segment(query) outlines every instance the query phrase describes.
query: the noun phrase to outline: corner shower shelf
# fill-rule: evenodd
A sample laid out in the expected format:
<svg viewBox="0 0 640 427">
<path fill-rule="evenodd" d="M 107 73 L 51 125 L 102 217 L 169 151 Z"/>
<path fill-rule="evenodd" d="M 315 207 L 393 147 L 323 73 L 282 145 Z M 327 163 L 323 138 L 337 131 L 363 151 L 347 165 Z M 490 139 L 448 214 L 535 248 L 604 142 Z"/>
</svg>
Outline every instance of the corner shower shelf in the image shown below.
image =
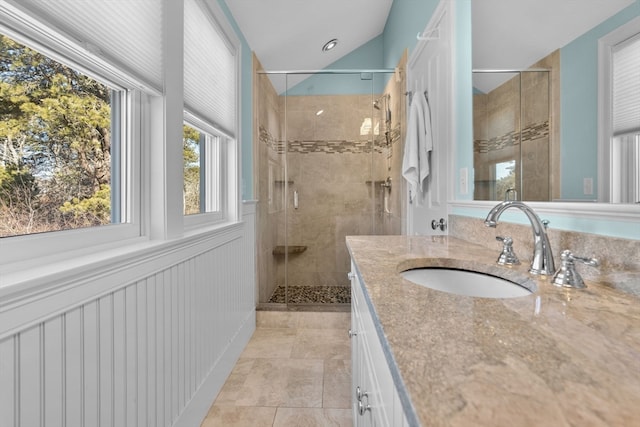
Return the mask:
<svg viewBox="0 0 640 427">
<path fill-rule="evenodd" d="M 281 245 L 277 245 L 273 250 L 271 254 L 276 255 L 295 254 L 299 254 L 307 250 L 307 246 L 291 245 L 287 246 Z"/>
</svg>

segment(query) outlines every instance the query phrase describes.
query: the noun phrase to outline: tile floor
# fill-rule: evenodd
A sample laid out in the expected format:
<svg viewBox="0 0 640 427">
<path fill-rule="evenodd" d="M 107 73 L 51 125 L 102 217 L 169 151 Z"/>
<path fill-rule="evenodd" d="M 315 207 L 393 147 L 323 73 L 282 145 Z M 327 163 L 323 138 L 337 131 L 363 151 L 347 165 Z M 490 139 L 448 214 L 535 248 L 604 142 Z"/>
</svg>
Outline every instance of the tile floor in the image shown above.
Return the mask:
<svg viewBox="0 0 640 427">
<path fill-rule="evenodd" d="M 201 427 L 225 426 L 272 427 L 304 426 L 308 427 L 351 426 L 350 393 L 351 388 L 349 327 L 350 323 L 350 312 L 291 312 L 257 311 L 257 329 L 210 409 Z"/>
</svg>

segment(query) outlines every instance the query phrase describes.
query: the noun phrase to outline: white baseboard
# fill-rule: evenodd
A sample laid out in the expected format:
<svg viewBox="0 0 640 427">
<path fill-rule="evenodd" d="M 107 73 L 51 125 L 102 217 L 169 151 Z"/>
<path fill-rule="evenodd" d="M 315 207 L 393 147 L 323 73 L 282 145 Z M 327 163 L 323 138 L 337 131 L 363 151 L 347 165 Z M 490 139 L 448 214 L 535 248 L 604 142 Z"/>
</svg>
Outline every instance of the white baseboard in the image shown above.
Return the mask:
<svg viewBox="0 0 640 427">
<path fill-rule="evenodd" d="M 256 322 L 256 313 L 254 309 L 245 319 L 242 325 L 222 356 L 203 382 L 201 386 L 182 412 L 173 425 L 173 427 L 199 427 L 206 416 L 213 402 L 221 389 L 236 363 L 243 350 L 246 346 L 255 330 Z"/>
</svg>

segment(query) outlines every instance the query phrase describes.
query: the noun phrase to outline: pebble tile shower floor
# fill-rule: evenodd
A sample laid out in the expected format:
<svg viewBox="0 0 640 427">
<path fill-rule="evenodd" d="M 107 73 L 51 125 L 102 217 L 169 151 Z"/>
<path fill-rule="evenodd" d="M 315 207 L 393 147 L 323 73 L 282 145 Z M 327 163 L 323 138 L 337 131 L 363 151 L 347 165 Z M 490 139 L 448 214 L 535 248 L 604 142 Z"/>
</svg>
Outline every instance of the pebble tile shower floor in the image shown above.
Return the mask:
<svg viewBox="0 0 640 427">
<path fill-rule="evenodd" d="M 314 286 L 294 285 L 288 287 L 288 302 L 292 304 L 329 304 L 334 303 L 349 304 L 351 301 L 350 286 Z M 269 301 L 271 303 L 285 303 L 286 291 L 284 285 L 279 285 L 275 290 Z"/>
<path fill-rule="evenodd" d="M 350 361 L 350 342 L 348 336 L 350 313 L 320 312 L 290 312 L 258 311 L 256 330 L 210 409 L 201 427 L 223 426 L 228 427 L 327 427 L 332 426 L 343 427 L 352 426 L 350 403 L 351 376 Z"/>
</svg>

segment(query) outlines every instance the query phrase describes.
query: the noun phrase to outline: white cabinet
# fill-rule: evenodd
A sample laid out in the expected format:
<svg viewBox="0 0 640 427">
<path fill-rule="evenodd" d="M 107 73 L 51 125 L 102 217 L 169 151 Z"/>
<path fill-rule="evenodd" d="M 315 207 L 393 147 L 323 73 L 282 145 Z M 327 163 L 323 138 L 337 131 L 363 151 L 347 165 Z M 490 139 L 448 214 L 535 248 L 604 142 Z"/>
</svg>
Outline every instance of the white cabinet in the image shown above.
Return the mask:
<svg viewBox="0 0 640 427">
<path fill-rule="evenodd" d="M 352 388 L 352 401 L 353 425 L 357 427 L 368 426 L 382 427 L 386 426 L 399 427 L 408 426 L 393 379 L 368 306 L 359 280 L 355 272 L 355 268 L 352 263 L 351 284 L 351 326 Z"/>
</svg>

